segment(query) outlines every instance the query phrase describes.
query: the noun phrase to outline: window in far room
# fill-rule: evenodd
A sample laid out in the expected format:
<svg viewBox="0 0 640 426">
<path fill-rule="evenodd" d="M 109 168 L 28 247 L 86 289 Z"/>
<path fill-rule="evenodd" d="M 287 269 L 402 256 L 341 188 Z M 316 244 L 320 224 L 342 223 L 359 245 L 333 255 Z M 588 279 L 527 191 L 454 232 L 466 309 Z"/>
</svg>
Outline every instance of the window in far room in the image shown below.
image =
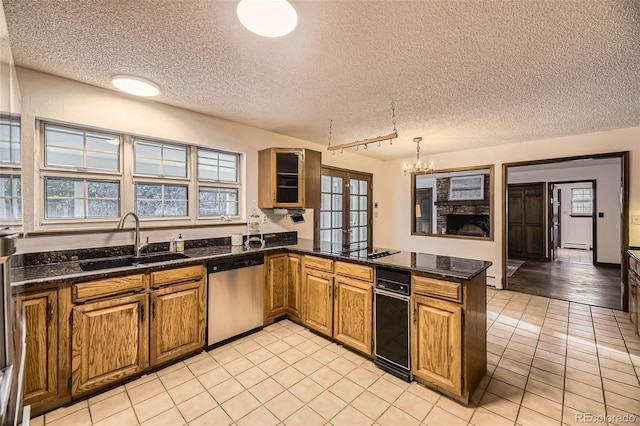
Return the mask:
<svg viewBox="0 0 640 426">
<path fill-rule="evenodd" d="M 593 188 L 571 188 L 571 216 L 592 216 L 593 212 Z"/>
</svg>

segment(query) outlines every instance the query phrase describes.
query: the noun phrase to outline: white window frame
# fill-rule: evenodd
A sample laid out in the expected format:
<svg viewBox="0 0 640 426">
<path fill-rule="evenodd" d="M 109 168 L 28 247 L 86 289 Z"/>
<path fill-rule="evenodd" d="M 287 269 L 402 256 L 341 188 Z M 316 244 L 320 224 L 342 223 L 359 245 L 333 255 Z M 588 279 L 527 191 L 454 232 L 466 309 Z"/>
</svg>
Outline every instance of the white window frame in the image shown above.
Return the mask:
<svg viewBox="0 0 640 426">
<path fill-rule="evenodd" d="M 187 216 L 140 217 L 140 223 L 155 227 L 171 227 L 195 225 L 221 225 L 226 223 L 221 216 L 199 216 L 199 188 L 203 186 L 208 187 L 235 188 L 238 192 L 238 214 L 229 218 L 233 224 L 243 224 L 245 217 L 244 209 L 246 196 L 246 153 L 221 149 L 211 146 L 198 145 L 118 131 L 47 119 L 36 118 L 35 153 L 34 161 L 35 165 L 34 175 L 36 184 L 33 191 L 35 214 L 33 228 L 35 232 L 54 232 L 58 230 L 105 230 L 114 229 L 120 218 L 85 218 L 46 219 L 45 177 L 116 181 L 120 181 L 120 215 L 136 210 L 136 183 L 142 183 L 187 186 Z M 117 135 L 120 140 L 120 172 L 115 172 L 71 169 L 45 166 L 44 125 L 48 124 L 80 130 Z M 186 147 L 186 177 L 168 177 L 134 172 L 135 164 L 135 148 L 134 144 L 136 140 L 182 147 Z M 236 182 L 220 182 L 204 179 L 199 181 L 197 170 L 197 156 L 198 148 L 236 156 L 237 160 Z"/>
<path fill-rule="evenodd" d="M 593 209 L 594 191 L 592 187 L 590 188 L 571 188 L 570 192 L 571 214 L 572 217 L 593 217 Z M 582 200 L 574 200 L 574 191 L 582 191 L 580 192 L 589 191 L 590 193 L 590 198 L 588 201 L 591 207 L 591 213 L 579 212 L 574 211 L 574 202 L 587 203 Z"/>
<path fill-rule="evenodd" d="M 8 121 L 9 129 L 9 151 L 10 159 L 13 160 L 12 156 L 13 150 L 12 148 L 13 144 L 12 136 L 14 128 L 17 124 L 19 152 L 18 161 L 0 162 L 0 174 L 4 177 L 19 178 L 21 183 L 21 192 L 19 201 L 21 214 L 19 218 L 11 219 L 0 219 L 0 225 L 5 226 L 9 226 L 15 229 L 22 228 L 24 217 L 23 205 L 24 207 L 24 198 L 22 170 L 22 158 L 23 147 L 21 134 L 22 128 L 21 117 L 16 115 L 8 114 L 0 114 L 1 119 Z M 7 198 L 12 200 L 19 198 L 12 195 L 9 197 L 3 197 L 3 200 Z"/>
<path fill-rule="evenodd" d="M 125 192 L 125 188 L 123 176 L 124 160 L 123 138 L 121 134 L 112 130 L 46 120 L 40 120 L 38 123 L 37 144 L 39 156 L 36 160 L 38 166 L 35 182 L 39 182 L 36 191 L 34 187 L 35 204 L 37 213 L 37 222 L 36 229 L 78 229 L 102 227 L 109 223 L 117 222 L 120 216 L 116 217 L 94 218 L 46 218 L 46 198 L 45 178 L 51 178 L 114 181 L 120 182 L 120 201 L 119 212 L 121 216 L 124 211 L 123 199 Z M 113 135 L 119 139 L 119 171 L 89 170 L 91 169 L 47 166 L 45 158 L 46 152 L 45 129 L 48 124 L 58 127 L 65 127 L 75 130 Z"/>
<path fill-rule="evenodd" d="M 232 220 L 240 220 L 243 216 L 243 191 L 244 185 L 241 184 L 243 173 L 243 167 L 242 166 L 243 154 L 207 147 L 198 147 L 194 150 L 194 166 L 197 183 L 195 193 L 195 214 L 198 220 L 214 220 L 218 221 L 225 216 Z M 200 150 L 236 156 L 236 182 L 215 180 L 203 178 L 200 178 L 198 171 L 198 153 Z M 200 215 L 200 188 L 236 189 L 238 193 L 237 214 L 233 215 L 203 216 Z"/>
</svg>

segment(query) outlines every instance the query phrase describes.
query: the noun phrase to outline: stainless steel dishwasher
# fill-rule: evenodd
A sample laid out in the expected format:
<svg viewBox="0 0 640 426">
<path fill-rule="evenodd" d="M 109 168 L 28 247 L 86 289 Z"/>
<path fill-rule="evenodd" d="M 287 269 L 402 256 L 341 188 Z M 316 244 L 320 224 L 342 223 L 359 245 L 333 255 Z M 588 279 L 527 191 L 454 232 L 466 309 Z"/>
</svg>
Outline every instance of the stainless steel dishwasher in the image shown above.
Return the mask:
<svg viewBox="0 0 640 426">
<path fill-rule="evenodd" d="M 207 265 L 208 274 L 207 299 L 207 345 L 212 345 L 263 325 L 264 293 L 264 257 L 262 253 L 256 253 L 209 261 Z"/>
</svg>

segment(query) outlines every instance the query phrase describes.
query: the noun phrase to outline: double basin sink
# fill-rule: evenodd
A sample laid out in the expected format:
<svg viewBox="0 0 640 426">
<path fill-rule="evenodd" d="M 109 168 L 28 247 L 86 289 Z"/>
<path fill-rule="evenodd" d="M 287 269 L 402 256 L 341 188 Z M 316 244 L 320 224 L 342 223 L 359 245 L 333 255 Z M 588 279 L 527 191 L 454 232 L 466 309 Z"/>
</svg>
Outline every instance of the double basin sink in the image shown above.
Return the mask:
<svg viewBox="0 0 640 426">
<path fill-rule="evenodd" d="M 189 258 L 190 256 L 180 253 L 156 253 L 137 257 L 133 256 L 107 258 L 92 260 L 80 261 L 79 266 L 82 271 L 93 271 L 125 267 L 139 266 L 168 261 Z"/>
</svg>

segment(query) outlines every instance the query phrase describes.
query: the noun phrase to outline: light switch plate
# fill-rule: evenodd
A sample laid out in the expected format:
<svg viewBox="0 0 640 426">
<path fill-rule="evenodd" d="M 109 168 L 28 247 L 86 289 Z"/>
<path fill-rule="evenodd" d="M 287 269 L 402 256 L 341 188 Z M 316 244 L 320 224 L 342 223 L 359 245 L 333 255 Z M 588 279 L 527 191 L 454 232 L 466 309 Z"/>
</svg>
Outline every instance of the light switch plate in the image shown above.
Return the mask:
<svg viewBox="0 0 640 426">
<path fill-rule="evenodd" d="M 640 225 L 640 215 L 632 215 L 632 224 L 635 225 Z"/>
</svg>

